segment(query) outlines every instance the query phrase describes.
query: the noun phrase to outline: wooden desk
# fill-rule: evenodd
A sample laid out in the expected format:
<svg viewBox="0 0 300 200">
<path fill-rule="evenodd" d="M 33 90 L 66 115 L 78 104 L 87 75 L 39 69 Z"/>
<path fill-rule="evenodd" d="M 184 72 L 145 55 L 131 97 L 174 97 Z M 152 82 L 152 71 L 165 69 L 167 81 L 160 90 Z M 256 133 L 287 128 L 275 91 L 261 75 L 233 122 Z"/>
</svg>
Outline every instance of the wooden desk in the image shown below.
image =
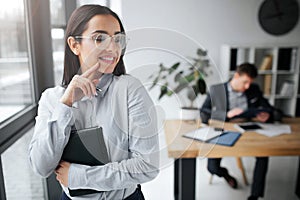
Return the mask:
<svg viewBox="0 0 300 200">
<path fill-rule="evenodd" d="M 195 171 L 196 167 L 196 158 L 200 157 L 217 158 L 229 156 L 239 157 L 246 156 L 253 156 L 257 157 L 262 156 L 300 156 L 300 118 L 286 118 L 282 122 L 290 125 L 292 130 L 292 134 L 285 134 L 274 137 L 269 137 L 253 132 L 245 132 L 236 143 L 233 147 L 224 146 L 205 143 L 182 137 L 184 133 L 191 131 L 199 127 L 199 123 L 179 120 L 166 120 L 164 126 L 166 141 L 168 148 L 168 153 L 169 157 L 175 158 L 175 178 L 174 191 L 176 200 L 183 200 L 187 199 L 191 200 L 195 199 L 195 179 L 196 175 Z M 215 123 L 215 125 L 219 127 L 223 125 L 226 130 L 235 130 L 232 123 L 224 123 L 226 124 Z"/>
</svg>

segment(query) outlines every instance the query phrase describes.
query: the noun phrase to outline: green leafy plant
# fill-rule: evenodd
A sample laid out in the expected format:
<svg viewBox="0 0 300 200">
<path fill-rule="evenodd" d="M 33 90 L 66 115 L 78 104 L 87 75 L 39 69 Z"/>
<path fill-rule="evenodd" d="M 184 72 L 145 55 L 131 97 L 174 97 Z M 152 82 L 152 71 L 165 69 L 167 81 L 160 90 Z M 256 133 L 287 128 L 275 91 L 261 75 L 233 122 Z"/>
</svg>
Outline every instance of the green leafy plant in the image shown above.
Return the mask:
<svg viewBox="0 0 300 200">
<path fill-rule="evenodd" d="M 187 108 L 193 108 L 193 101 L 197 98 L 198 94 L 206 94 L 206 84 L 204 78 L 211 72 L 209 71 L 210 63 L 207 55 L 207 51 L 199 48 L 196 53 L 196 57 L 187 57 L 187 63 L 181 64 L 181 62 L 177 62 L 170 67 L 166 67 L 162 62 L 159 66 L 159 70 L 150 75 L 148 79 L 154 80 L 149 90 L 153 89 L 156 86 L 160 86 L 160 93 L 158 99 L 160 100 L 164 96 L 171 96 L 184 90 L 188 90 L 186 92 L 187 97 L 190 101 L 190 106 Z"/>
</svg>

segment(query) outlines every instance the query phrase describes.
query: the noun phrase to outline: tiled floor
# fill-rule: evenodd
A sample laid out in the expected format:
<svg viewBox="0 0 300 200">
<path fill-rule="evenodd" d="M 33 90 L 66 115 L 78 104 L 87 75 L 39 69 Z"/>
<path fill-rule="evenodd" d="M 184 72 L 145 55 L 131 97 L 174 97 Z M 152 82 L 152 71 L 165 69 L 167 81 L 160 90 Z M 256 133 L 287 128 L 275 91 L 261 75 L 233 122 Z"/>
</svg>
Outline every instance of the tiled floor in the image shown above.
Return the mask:
<svg viewBox="0 0 300 200">
<path fill-rule="evenodd" d="M 207 159 L 197 159 L 196 182 L 196 200 L 213 200 L 218 199 L 227 200 L 241 200 L 246 199 L 250 193 L 251 185 L 246 186 L 243 181 L 241 174 L 237 166 L 235 158 L 229 157 L 223 159 L 222 164 L 228 168 L 231 174 L 237 178 L 239 186 L 236 190 L 230 188 L 224 180 L 216 176 L 213 177 L 213 182 L 210 186 L 209 181 L 210 175 L 206 169 Z M 265 197 L 260 199 L 269 200 L 298 200 L 298 199 L 294 192 L 295 190 L 295 182 L 297 177 L 298 161 L 298 157 L 271 157 L 269 163 L 269 170 L 268 170 L 265 193 Z M 142 189 L 145 195 L 146 199 L 150 200 L 154 199 L 173 200 L 174 169 L 173 160 L 167 158 L 166 152 L 162 152 L 162 160 L 166 163 L 165 167 L 162 167 L 161 171 L 157 178 L 150 182 L 142 185 Z M 248 180 L 251 184 L 252 180 L 252 175 L 255 162 L 255 158 L 249 157 L 242 158 Z M 164 138 L 161 138 L 161 142 L 163 142 Z"/>
</svg>

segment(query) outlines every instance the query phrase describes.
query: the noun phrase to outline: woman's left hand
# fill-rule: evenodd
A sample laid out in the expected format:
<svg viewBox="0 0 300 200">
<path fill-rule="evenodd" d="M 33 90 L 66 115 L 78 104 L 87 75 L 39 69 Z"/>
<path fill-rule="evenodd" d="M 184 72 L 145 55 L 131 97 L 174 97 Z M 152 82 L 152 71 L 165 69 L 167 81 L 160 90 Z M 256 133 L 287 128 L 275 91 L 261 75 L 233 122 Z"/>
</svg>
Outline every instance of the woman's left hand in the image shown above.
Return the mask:
<svg viewBox="0 0 300 200">
<path fill-rule="evenodd" d="M 70 163 L 65 161 L 61 161 L 55 171 L 56 174 L 56 178 L 60 183 L 66 187 L 68 187 L 68 174 L 70 166 Z"/>
</svg>

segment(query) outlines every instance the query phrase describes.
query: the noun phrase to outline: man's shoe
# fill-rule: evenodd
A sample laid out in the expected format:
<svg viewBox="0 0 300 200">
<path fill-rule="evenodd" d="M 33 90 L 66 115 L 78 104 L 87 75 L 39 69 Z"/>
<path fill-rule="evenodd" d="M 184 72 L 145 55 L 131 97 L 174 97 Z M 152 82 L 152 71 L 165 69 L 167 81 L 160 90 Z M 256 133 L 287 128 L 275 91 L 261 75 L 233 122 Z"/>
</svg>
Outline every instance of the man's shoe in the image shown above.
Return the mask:
<svg viewBox="0 0 300 200">
<path fill-rule="evenodd" d="M 237 188 L 237 182 L 235 178 L 231 176 L 227 173 L 227 174 L 223 176 L 224 178 L 230 186 L 231 187 L 235 189 Z"/>
<path fill-rule="evenodd" d="M 248 200 L 258 200 L 258 197 L 252 195 L 248 197 Z"/>
</svg>

